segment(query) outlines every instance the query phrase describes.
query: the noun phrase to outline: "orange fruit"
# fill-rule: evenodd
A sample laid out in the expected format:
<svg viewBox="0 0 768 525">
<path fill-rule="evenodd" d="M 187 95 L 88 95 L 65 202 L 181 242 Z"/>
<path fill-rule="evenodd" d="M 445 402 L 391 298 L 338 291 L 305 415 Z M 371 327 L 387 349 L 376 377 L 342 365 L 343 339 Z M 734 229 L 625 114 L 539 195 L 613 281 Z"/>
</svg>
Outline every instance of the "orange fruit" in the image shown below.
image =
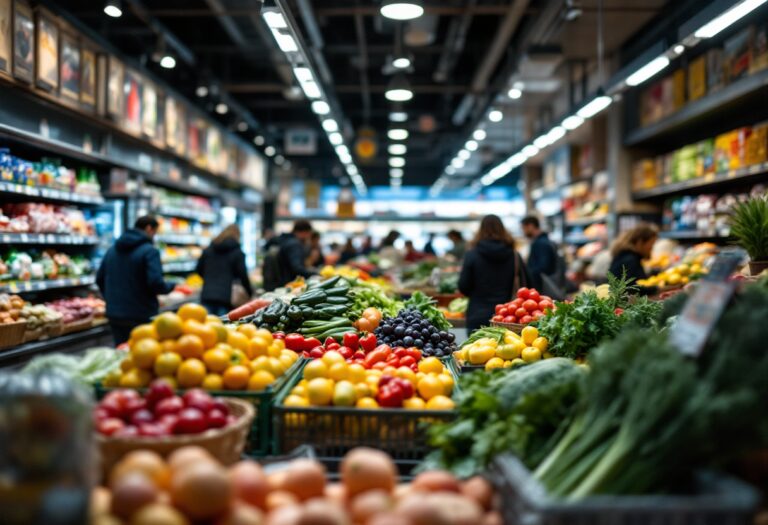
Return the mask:
<svg viewBox="0 0 768 525">
<path fill-rule="evenodd" d="M 245 389 L 248 384 L 250 377 L 250 371 L 246 366 L 240 365 L 234 365 L 227 368 L 223 374 L 223 384 L 226 389 L 235 390 L 240 390 Z"/>
<path fill-rule="evenodd" d="M 132 344 L 130 351 L 135 366 L 144 369 L 152 369 L 156 359 L 161 353 L 161 346 L 157 340 L 149 338 L 143 338 Z"/>
<path fill-rule="evenodd" d="M 202 383 L 202 388 L 209 390 L 223 390 L 223 379 L 221 375 L 216 373 L 208 373 L 205 377 Z"/>
<path fill-rule="evenodd" d="M 329 405 L 332 401 L 334 390 L 334 381 L 322 378 L 316 378 L 311 380 L 310 380 L 307 386 L 307 392 L 309 403 L 312 405 Z"/>
<path fill-rule="evenodd" d="M 146 338 L 158 339 L 158 334 L 155 328 L 152 324 L 147 323 L 138 326 L 133 329 L 130 334 L 130 340 L 135 341 Z"/>
<path fill-rule="evenodd" d="M 155 361 L 153 369 L 156 376 L 170 376 L 175 374 L 182 361 L 181 355 L 171 352 L 166 352 L 160 354 Z"/>
<path fill-rule="evenodd" d="M 194 303 L 186 303 L 180 307 L 177 313 L 180 318 L 185 321 L 192 319 L 196 320 L 201 323 L 205 322 L 208 314 L 207 310 L 201 305 Z"/>
<path fill-rule="evenodd" d="M 177 314 L 170 312 L 165 312 L 154 319 L 153 324 L 158 336 L 161 340 L 178 338 L 182 333 L 182 319 Z"/>
<path fill-rule="evenodd" d="M 217 339 L 219 343 L 223 343 L 227 341 L 228 335 L 231 332 L 224 325 L 220 323 L 216 323 L 208 322 L 207 325 L 213 328 L 214 332 L 216 333 Z"/>
<path fill-rule="evenodd" d="M 176 345 L 176 350 L 184 359 L 193 358 L 199 358 L 203 357 L 204 349 L 204 344 L 202 340 L 198 335 L 190 334 L 185 334 L 178 339 Z"/>
<path fill-rule="evenodd" d="M 218 341 L 218 337 L 216 331 L 213 326 L 204 324 L 191 319 L 184 322 L 183 330 L 185 334 L 190 334 L 197 335 L 202 341 L 205 348 L 212 348 Z"/>
<path fill-rule="evenodd" d="M 226 343 L 234 348 L 239 349 L 247 353 L 249 349 L 249 339 L 244 334 L 234 331 L 227 330 L 227 336 Z"/>
<path fill-rule="evenodd" d="M 257 335 L 258 329 L 252 324 L 242 324 L 237 327 L 237 331 L 244 334 L 249 340 Z"/>
<path fill-rule="evenodd" d="M 197 387 L 201 385 L 206 374 L 205 364 L 201 360 L 194 358 L 190 358 L 182 362 L 177 371 L 176 376 L 180 388 L 190 388 Z"/>
<path fill-rule="evenodd" d="M 127 388 L 141 388 L 148 385 L 152 377 L 149 371 L 136 368 L 133 368 L 122 375 L 119 383 L 120 387 Z"/>
<path fill-rule="evenodd" d="M 123 372 L 127 372 L 135 367 L 132 356 L 128 352 L 127 354 L 123 359 L 120 364 L 120 370 Z"/>
<path fill-rule="evenodd" d="M 206 351 L 203 355 L 203 361 L 209 371 L 218 373 L 219 372 L 223 372 L 229 365 L 229 355 L 223 350 L 217 347 Z"/>
<path fill-rule="evenodd" d="M 247 356 L 243 351 L 238 349 L 235 349 L 231 351 L 229 358 L 229 363 L 233 365 L 242 365 L 247 367 L 250 366 L 250 361 Z"/>
<path fill-rule="evenodd" d="M 275 377 L 270 373 L 264 370 L 260 370 L 253 373 L 250 378 L 247 385 L 248 390 L 257 391 L 262 391 L 265 389 L 275 381 Z"/>
<path fill-rule="evenodd" d="M 418 384 L 418 392 L 421 397 L 426 400 L 429 400 L 433 397 L 444 394 L 444 387 L 442 381 L 435 375 L 430 374 L 424 377 Z"/>
<path fill-rule="evenodd" d="M 176 340 L 172 340 L 168 339 L 170 340 L 165 340 L 160 342 L 161 347 L 161 351 L 164 353 L 171 352 L 176 352 Z"/>
<path fill-rule="evenodd" d="M 443 395 L 438 395 L 431 398 L 426 404 L 426 409 L 431 410 L 449 410 L 454 408 L 455 406 L 454 402 L 449 398 Z"/>
<path fill-rule="evenodd" d="M 206 317 L 205 322 L 210 324 L 214 324 L 223 325 L 223 324 L 220 318 L 214 315 L 208 314 Z"/>
</svg>

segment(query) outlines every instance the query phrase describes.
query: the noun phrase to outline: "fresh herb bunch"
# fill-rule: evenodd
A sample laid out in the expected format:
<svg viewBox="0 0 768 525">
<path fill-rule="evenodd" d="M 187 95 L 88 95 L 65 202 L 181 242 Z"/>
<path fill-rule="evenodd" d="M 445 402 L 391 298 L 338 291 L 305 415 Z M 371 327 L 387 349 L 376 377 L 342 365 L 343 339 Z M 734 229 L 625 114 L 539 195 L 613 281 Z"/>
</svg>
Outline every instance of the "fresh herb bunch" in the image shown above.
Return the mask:
<svg viewBox="0 0 768 525">
<path fill-rule="evenodd" d="M 348 312 L 348 316 L 351 320 L 355 321 L 359 319 L 366 308 L 373 307 L 378 309 L 384 317 L 394 317 L 402 309 L 403 303 L 388 296 L 385 291 L 378 287 L 358 280 L 350 280 L 351 287 L 348 295 L 352 300 L 352 304 Z"/>
<path fill-rule="evenodd" d="M 460 348 L 470 345 L 483 338 L 489 338 L 496 341 L 498 343 L 502 343 L 508 330 L 502 327 L 483 327 L 471 333 L 471 335 L 460 345 Z"/>
<path fill-rule="evenodd" d="M 448 330 L 453 327 L 447 320 L 442 312 L 436 307 L 437 301 L 421 292 L 416 290 L 412 295 L 404 304 L 404 308 L 417 310 L 436 327 L 441 330 Z"/>
<path fill-rule="evenodd" d="M 730 233 L 739 245 L 745 249 L 753 261 L 768 260 L 768 198 L 759 195 L 733 207 L 730 222 Z"/>
</svg>

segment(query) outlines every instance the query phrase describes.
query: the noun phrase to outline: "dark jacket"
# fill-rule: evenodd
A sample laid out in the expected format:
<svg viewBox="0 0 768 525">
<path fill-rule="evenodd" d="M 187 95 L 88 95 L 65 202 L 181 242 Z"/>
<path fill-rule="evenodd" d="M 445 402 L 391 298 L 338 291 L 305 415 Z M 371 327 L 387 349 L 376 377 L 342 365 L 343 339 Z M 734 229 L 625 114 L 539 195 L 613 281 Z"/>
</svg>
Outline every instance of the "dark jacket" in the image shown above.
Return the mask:
<svg viewBox="0 0 768 525">
<path fill-rule="evenodd" d="M 157 314 L 159 308 L 157 295 L 169 293 L 175 286 L 164 281 L 159 251 L 154 247 L 150 238 L 141 230 L 129 229 L 108 250 L 97 272 L 97 284 L 106 302 L 106 316 L 112 319 L 137 320 L 144 321 Z"/>
<path fill-rule="evenodd" d="M 657 287 L 643 287 L 635 284 L 637 280 L 647 279 L 647 274 L 642 264 L 642 256 L 635 251 L 626 249 L 619 252 L 613 259 L 609 268 L 609 273 L 618 278 L 622 277 L 624 270 L 626 273 L 626 278 L 630 280 L 639 293 L 643 295 L 651 295 L 657 292 Z"/>
<path fill-rule="evenodd" d="M 250 297 L 253 293 L 245 263 L 245 256 L 238 242 L 234 239 L 230 238 L 218 243 L 213 243 L 204 250 L 197 264 L 196 272 L 202 277 L 204 282 L 201 294 L 201 300 L 205 303 L 216 303 L 232 307 L 230 302 L 233 283 L 240 282 Z"/>
<path fill-rule="evenodd" d="M 305 277 L 309 277 L 314 274 L 310 269 L 306 268 L 305 263 L 307 251 L 304 245 L 295 235 L 289 233 L 287 234 L 282 234 L 279 239 L 279 261 L 283 274 L 283 285 L 293 280 L 298 276 Z"/>
<path fill-rule="evenodd" d="M 530 280 L 525 265 L 517 252 L 512 248 L 500 241 L 490 240 L 483 240 L 465 254 L 463 265 L 459 280 L 459 290 L 470 299 L 467 311 L 467 327 L 468 333 L 482 326 L 488 325 L 497 305 L 510 301 L 516 292 L 516 287 L 529 287 Z"/>
<path fill-rule="evenodd" d="M 539 291 L 543 290 L 542 274 L 551 276 L 556 273 L 557 265 L 557 252 L 555 246 L 549 239 L 546 233 L 541 232 L 533 241 L 530 246 L 527 268 L 531 278 L 531 285 Z"/>
</svg>

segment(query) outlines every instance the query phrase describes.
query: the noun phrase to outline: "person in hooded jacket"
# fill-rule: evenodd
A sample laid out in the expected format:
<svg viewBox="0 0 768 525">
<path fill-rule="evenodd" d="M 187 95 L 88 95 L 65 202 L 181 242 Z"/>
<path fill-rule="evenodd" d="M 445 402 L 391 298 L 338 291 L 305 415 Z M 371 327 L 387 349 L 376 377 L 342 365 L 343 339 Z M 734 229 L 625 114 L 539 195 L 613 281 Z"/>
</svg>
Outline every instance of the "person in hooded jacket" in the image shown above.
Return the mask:
<svg viewBox="0 0 768 525">
<path fill-rule="evenodd" d="M 231 304 L 233 284 L 240 284 L 249 298 L 254 293 L 248 275 L 245 262 L 245 255 L 240 246 L 241 231 L 236 224 L 231 224 L 223 229 L 207 248 L 203 252 L 197 264 L 196 271 L 203 279 L 203 285 L 201 293 L 201 301 L 210 314 L 219 316 L 224 315 L 237 305 Z"/>
<path fill-rule="evenodd" d="M 116 345 L 127 341 L 133 328 L 150 320 L 159 310 L 157 295 L 166 294 L 173 290 L 174 285 L 164 282 L 160 253 L 153 245 L 153 239 L 158 229 L 159 223 L 153 216 L 143 216 L 136 221 L 133 228 L 126 231 L 106 253 L 97 272 L 96 282 L 106 302 L 106 313 Z"/>
<path fill-rule="evenodd" d="M 505 228 L 500 218 L 495 215 L 487 215 L 482 219 L 480 228 L 470 245 L 470 249 L 466 252 L 459 280 L 458 288 L 469 300 L 467 311 L 467 329 L 468 333 L 488 324 L 494 314 L 496 305 L 508 302 L 520 287 L 527 287 L 531 281 L 522 258 L 515 249 L 514 239 Z"/>
</svg>

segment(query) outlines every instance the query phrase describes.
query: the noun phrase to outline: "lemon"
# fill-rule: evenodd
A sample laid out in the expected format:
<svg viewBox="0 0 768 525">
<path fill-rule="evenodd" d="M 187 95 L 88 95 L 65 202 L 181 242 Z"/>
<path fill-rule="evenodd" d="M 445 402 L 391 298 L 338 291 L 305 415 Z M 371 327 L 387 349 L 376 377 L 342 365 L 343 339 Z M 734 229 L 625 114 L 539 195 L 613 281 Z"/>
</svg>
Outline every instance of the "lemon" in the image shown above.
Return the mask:
<svg viewBox="0 0 768 525">
<path fill-rule="evenodd" d="M 426 409 L 431 410 L 449 410 L 455 408 L 455 403 L 451 399 L 447 397 L 442 395 L 438 395 L 430 399 L 426 404 Z"/>
<path fill-rule="evenodd" d="M 403 408 L 408 409 L 418 410 L 426 408 L 426 402 L 422 399 L 418 397 L 414 397 L 404 400 L 403 404 Z"/>
<path fill-rule="evenodd" d="M 540 349 L 530 346 L 524 349 L 521 355 L 523 361 L 529 363 L 541 360 L 542 353 Z"/>
<path fill-rule="evenodd" d="M 322 360 L 317 359 L 307 363 L 304 369 L 304 377 L 308 380 L 312 380 L 316 378 L 323 378 L 327 377 L 329 370 L 329 366 Z"/>
<path fill-rule="evenodd" d="M 522 341 L 527 345 L 531 345 L 536 338 L 539 337 L 538 331 L 535 327 L 531 326 L 525 326 L 522 331 L 521 334 Z"/>
<path fill-rule="evenodd" d="M 502 368 L 504 365 L 504 361 L 502 358 L 498 357 L 494 357 L 487 361 L 485 365 L 485 370 L 488 371 L 493 369 Z"/>
<path fill-rule="evenodd" d="M 307 387 L 304 385 L 296 385 L 290 392 L 291 395 L 296 395 L 302 397 L 306 397 L 307 395 Z"/>
<path fill-rule="evenodd" d="M 294 407 L 304 407 L 309 406 L 309 402 L 306 398 L 293 394 L 286 397 L 283 403 L 285 406 Z"/>
<path fill-rule="evenodd" d="M 333 399 L 334 389 L 333 381 L 323 378 L 318 377 L 309 381 L 307 388 L 307 392 L 309 403 L 312 405 L 320 406 L 329 405 Z"/>
</svg>

